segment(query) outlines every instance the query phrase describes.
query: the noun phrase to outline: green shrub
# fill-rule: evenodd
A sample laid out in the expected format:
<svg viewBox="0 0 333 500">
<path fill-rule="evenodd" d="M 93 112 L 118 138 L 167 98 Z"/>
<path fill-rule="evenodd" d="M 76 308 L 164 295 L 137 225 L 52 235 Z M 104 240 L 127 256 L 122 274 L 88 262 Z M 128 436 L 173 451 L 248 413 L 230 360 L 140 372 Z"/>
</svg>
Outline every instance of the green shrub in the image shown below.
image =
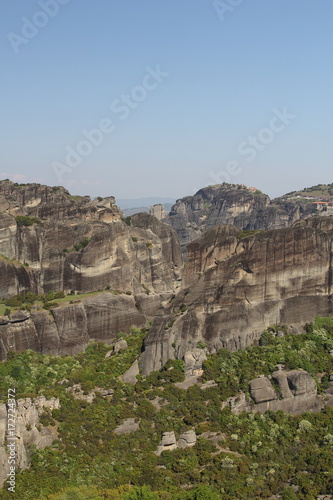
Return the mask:
<svg viewBox="0 0 333 500">
<path fill-rule="evenodd" d="M 244 230 L 239 233 L 238 233 L 236 237 L 237 239 L 241 239 L 255 234 L 263 232 L 262 230 Z"/>
<path fill-rule="evenodd" d="M 90 238 L 86 237 L 78 243 L 79 244 L 74 245 L 74 250 L 78 252 L 79 251 L 86 247 L 88 247 L 87 246 L 91 240 Z"/>
<path fill-rule="evenodd" d="M 121 219 L 126 225 L 131 226 L 131 218 L 129 215 L 128 217 L 124 217 Z"/>
<path fill-rule="evenodd" d="M 16 222 L 19 227 L 26 226 L 32 226 L 33 224 L 37 224 L 42 225 L 42 224 L 41 220 L 35 217 L 23 216 L 16 216 L 15 218 Z"/>
</svg>

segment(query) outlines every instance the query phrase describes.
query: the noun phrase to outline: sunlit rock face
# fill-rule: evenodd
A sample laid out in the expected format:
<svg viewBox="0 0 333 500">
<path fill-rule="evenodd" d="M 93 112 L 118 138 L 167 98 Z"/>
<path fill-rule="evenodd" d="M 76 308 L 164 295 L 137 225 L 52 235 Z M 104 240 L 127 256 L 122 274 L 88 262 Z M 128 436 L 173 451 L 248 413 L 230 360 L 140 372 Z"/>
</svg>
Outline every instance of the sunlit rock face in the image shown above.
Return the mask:
<svg viewBox="0 0 333 500">
<path fill-rule="evenodd" d="M 109 343 L 122 331 L 129 334 L 131 327 L 143 328 L 147 323 L 146 317 L 135 307 L 135 298 L 127 295 L 116 295 L 106 292 L 84 299 L 78 303 L 62 305 L 61 307 L 52 308 L 50 312 L 43 310 L 26 314 L 17 320 L 14 314 L 9 318 L 4 317 L 0 318 L 0 359 L 5 359 L 8 351 L 17 351 L 21 352 L 28 348 L 45 354 L 62 355 L 72 355 L 83 351 L 91 340 Z"/>
<path fill-rule="evenodd" d="M 139 363 L 144 373 L 159 369 L 170 358 L 181 358 L 200 342 L 212 353 L 223 347 L 233 351 L 247 346 L 256 342 L 264 329 L 273 324 L 285 324 L 295 333 L 303 331 L 302 326 L 318 315 L 333 314 L 332 288 L 333 217 L 319 217 L 300 221 L 290 228 L 269 231 L 238 239 L 233 228 L 214 228 L 188 246 L 188 261 L 184 274 L 184 288 L 171 303 L 167 314 L 157 316 L 145 340 L 145 350 Z"/>
<path fill-rule="evenodd" d="M 15 459 L 15 464 L 18 469 L 26 469 L 30 464 L 30 455 L 29 450 L 32 444 L 41 449 L 51 445 L 56 438 L 58 434 L 56 430 L 50 426 L 46 427 L 40 424 L 39 418 L 46 408 L 51 411 L 60 407 L 59 399 L 55 398 L 47 399 L 43 396 L 38 396 L 33 402 L 30 398 L 18 399 L 15 403 L 15 450 L 16 454 Z M 10 470 L 8 441 L 7 440 L 8 419 L 10 418 L 5 404 L 0 404 L 0 487 L 2 487 Z M 14 442 L 10 440 L 10 445 Z"/>
<path fill-rule="evenodd" d="M 9 350 L 23 350 L 29 348 L 42 352 L 57 354 L 72 354 L 83 350 L 91 339 L 109 342 L 119 331 L 129 331 L 131 327 L 143 327 L 164 307 L 171 295 L 179 291 L 182 268 L 181 251 L 177 235 L 172 227 L 145 213 L 136 215 L 130 220 L 123 220 L 113 197 L 91 199 L 87 197 L 73 197 L 62 187 L 52 188 L 35 184 L 17 186 L 9 181 L 0 181 L 0 298 L 7 298 L 26 293 L 45 294 L 49 291 L 70 293 L 74 294 L 110 290 L 101 295 L 90 297 L 79 303 L 63 305 L 49 312 L 32 310 L 28 316 L 19 320 L 6 317 L 0 318 L 0 355 L 3 360 Z M 37 220 L 28 220 L 33 216 Z"/>
<path fill-rule="evenodd" d="M 188 196 L 178 200 L 164 220 L 170 224 L 177 231 L 184 254 L 186 254 L 186 246 L 199 237 L 207 230 L 217 225 L 230 224 L 242 229 L 260 229 L 264 230 L 289 227 L 297 220 L 306 217 L 316 209 L 309 204 L 296 203 L 292 201 L 271 201 L 268 196 L 242 186 L 221 184 L 207 187 L 200 190 L 193 196 Z"/>
<path fill-rule="evenodd" d="M 68 292 L 72 290 L 83 292 L 98 290 L 107 287 L 125 292 L 137 294 L 173 292 L 178 287 L 177 280 L 180 274 L 182 262 L 180 248 L 175 231 L 168 225 L 147 214 L 137 214 L 128 225 L 121 219 L 121 212 L 116 205 L 114 197 L 100 198 L 91 201 L 89 197 L 73 197 L 62 187 L 51 187 L 34 184 L 18 186 L 9 181 L 0 181 L 0 270 L 2 278 L 0 282 L 0 297 L 9 297 L 15 294 L 30 291 L 40 294 L 51 290 Z M 18 216 L 39 218 L 39 222 L 29 225 L 20 225 L 16 219 Z"/>
</svg>

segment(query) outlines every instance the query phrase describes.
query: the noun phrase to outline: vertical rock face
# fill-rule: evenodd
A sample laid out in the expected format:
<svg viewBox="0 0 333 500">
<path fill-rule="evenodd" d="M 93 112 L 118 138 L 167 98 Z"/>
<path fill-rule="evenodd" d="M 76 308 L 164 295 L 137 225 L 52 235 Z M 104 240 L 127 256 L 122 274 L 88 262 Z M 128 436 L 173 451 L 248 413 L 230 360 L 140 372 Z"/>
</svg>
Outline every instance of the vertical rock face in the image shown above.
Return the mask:
<svg viewBox="0 0 333 500">
<path fill-rule="evenodd" d="M 207 230 L 217 225 L 230 224 L 242 229 L 251 229 L 268 230 L 268 229 L 289 227 L 297 220 L 309 214 L 316 209 L 311 206 L 303 206 L 291 201 L 275 204 L 273 199 L 272 203 L 268 196 L 252 189 L 248 189 L 244 186 L 223 184 L 208 187 L 201 189 L 193 196 L 189 196 L 178 200 L 164 220 L 171 224 L 178 233 L 181 245 L 184 253 L 188 244 L 199 237 Z"/>
<path fill-rule="evenodd" d="M 89 220 L 104 220 L 110 222 L 121 219 L 121 212 L 115 204 L 115 197 L 99 198 L 92 201 L 89 196 L 71 196 L 67 190 L 60 186 L 51 187 L 34 183 L 18 185 L 8 180 L 0 181 L 0 212 L 10 214 L 15 216 L 20 215 L 24 215 L 55 220 L 60 220 L 64 218 L 73 217 Z"/>
<path fill-rule="evenodd" d="M 15 320 L 15 316 L 10 318 L 0 318 L 0 359 L 4 360 L 9 351 L 22 351 L 26 349 L 32 349 L 38 352 L 59 355 L 73 355 L 84 350 L 90 340 L 101 341 L 109 343 L 115 338 L 120 331 L 128 333 L 132 327 L 145 327 L 147 322 L 146 317 L 136 308 L 134 297 L 126 295 L 113 295 L 110 291 L 84 299 L 81 303 L 69 304 L 54 308 L 50 312 L 44 311 L 32 312 L 19 320 Z"/>
<path fill-rule="evenodd" d="M 51 410 L 60 408 L 59 399 L 55 398 L 48 400 L 44 397 L 40 395 L 34 402 L 29 398 L 16 400 L 15 417 L 15 438 L 16 464 L 17 469 L 24 469 L 29 466 L 28 449 L 30 445 L 34 444 L 40 449 L 50 446 L 57 436 L 56 430 L 47 427 L 43 427 L 39 422 L 39 418 L 46 407 Z M 8 449 L 6 445 L 7 429 L 7 409 L 5 404 L 0 404 L 0 488 L 7 478 L 9 470 L 8 457 Z"/>
<path fill-rule="evenodd" d="M 114 197 L 102 198 L 92 201 L 86 197 L 71 197 L 67 191 L 62 188 L 52 188 L 38 185 L 16 186 L 9 181 L 1 181 L 0 186 L 0 221 L 0 297 L 9 297 L 21 292 L 32 291 L 38 294 L 52 290 L 56 291 L 63 290 L 67 292 L 74 290 L 82 292 L 98 290 L 107 287 L 125 292 L 129 291 L 136 294 L 145 293 L 149 290 L 159 294 L 174 291 L 182 263 L 179 243 L 175 231 L 169 226 L 146 214 L 140 214 L 133 217 L 133 223 L 129 226 L 120 220 L 121 212 L 114 204 Z M 19 225 L 14 217 L 18 215 L 26 217 L 46 218 L 36 222 L 27 220 L 22 221 L 31 225 Z"/>
<path fill-rule="evenodd" d="M 9 181 L 0 181 L 0 297 L 9 298 L 20 293 L 32 292 L 45 295 L 49 290 L 81 293 L 109 289 L 117 294 L 106 293 L 88 298 L 79 304 L 69 304 L 54 309 L 50 312 L 33 310 L 32 314 L 18 321 L 4 317 L 0 321 L 0 356 L 3 360 L 9 350 L 23 350 L 29 348 L 41 352 L 57 354 L 73 354 L 83 350 L 91 339 L 108 342 L 120 331 L 129 331 L 132 326 L 143 327 L 163 308 L 163 303 L 180 288 L 179 280 L 182 264 L 181 251 L 177 235 L 172 227 L 145 213 L 136 215 L 129 221 L 124 222 L 112 196 L 91 201 L 89 197 L 73 197 L 62 187 L 50 187 L 37 184 L 17 185 Z"/>
<path fill-rule="evenodd" d="M 204 342 L 211 353 L 223 347 L 232 350 L 246 347 L 258 339 L 264 329 L 273 324 L 285 324 L 296 331 L 302 331 L 302 326 L 316 316 L 333 314 L 332 280 L 333 217 L 310 218 L 298 223 L 291 228 L 263 232 L 239 239 L 234 238 L 231 230 L 221 231 L 218 227 L 188 246 L 189 257 L 185 277 L 185 287 L 171 303 L 168 314 L 157 316 L 145 340 L 145 350 L 139 362 L 144 373 L 159 369 L 169 358 L 181 358 L 200 342 Z M 214 252 L 220 252 L 220 259 L 212 264 Z"/>
</svg>

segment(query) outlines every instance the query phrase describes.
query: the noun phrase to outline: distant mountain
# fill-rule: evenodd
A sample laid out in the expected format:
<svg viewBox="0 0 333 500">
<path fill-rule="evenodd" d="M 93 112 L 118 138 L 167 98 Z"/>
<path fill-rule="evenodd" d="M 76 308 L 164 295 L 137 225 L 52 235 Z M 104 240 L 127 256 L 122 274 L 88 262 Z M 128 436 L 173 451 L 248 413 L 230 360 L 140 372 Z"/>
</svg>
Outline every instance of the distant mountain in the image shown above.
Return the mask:
<svg viewBox="0 0 333 500">
<path fill-rule="evenodd" d="M 146 198 L 124 199 L 116 199 L 117 206 L 123 210 L 128 209 L 149 207 L 155 204 L 169 204 L 173 205 L 175 202 L 175 198 L 152 197 L 148 197 Z"/>
<path fill-rule="evenodd" d="M 320 184 L 307 188 L 297 191 L 293 191 L 282 196 L 276 199 L 295 199 L 299 198 L 319 200 L 326 201 L 333 201 L 333 183 L 331 184 Z"/>
</svg>

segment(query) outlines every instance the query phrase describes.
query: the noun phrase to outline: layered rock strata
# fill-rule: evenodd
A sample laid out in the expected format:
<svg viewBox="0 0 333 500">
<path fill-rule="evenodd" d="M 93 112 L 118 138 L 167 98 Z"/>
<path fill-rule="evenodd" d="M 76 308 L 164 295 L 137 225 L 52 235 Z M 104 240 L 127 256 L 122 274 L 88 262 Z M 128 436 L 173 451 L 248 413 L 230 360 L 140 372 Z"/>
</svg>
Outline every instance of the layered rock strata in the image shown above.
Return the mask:
<svg viewBox="0 0 333 500">
<path fill-rule="evenodd" d="M 258 229 L 265 230 L 289 227 L 297 220 L 308 216 L 317 209 L 314 205 L 291 201 L 272 200 L 266 195 L 254 189 L 248 189 L 244 186 L 236 185 L 221 184 L 207 187 L 200 190 L 193 196 L 188 196 L 178 200 L 164 220 L 172 225 L 178 234 L 183 251 L 186 254 L 186 246 L 199 237 L 207 230 L 217 225 L 230 224 L 245 230 Z"/>
<path fill-rule="evenodd" d="M 26 469 L 29 465 L 29 446 L 34 445 L 41 449 L 51 445 L 53 441 L 57 438 L 57 432 L 55 428 L 42 426 L 39 421 L 40 415 L 47 409 L 50 411 L 60 408 L 59 399 L 55 398 L 48 400 L 42 395 L 33 401 L 29 398 L 17 400 L 15 410 L 15 441 L 11 440 L 10 443 L 15 443 L 15 462 L 16 470 L 21 469 Z M 7 478 L 10 465 L 8 462 L 9 450 L 7 446 L 8 424 L 7 426 L 8 418 L 7 409 L 5 404 L 0 404 L 0 488 Z"/>
<path fill-rule="evenodd" d="M 159 369 L 170 358 L 184 358 L 187 352 L 203 343 L 211 354 L 223 347 L 233 351 L 255 343 L 268 326 L 286 324 L 291 332 L 303 332 L 303 325 L 318 315 L 326 316 L 333 313 L 332 282 L 333 217 L 319 217 L 300 221 L 290 228 L 263 232 L 239 239 L 236 230 L 231 226 L 216 227 L 188 246 L 188 261 L 183 282 L 183 289 L 170 304 L 166 314 L 157 316 L 145 340 L 145 350 L 140 359 L 141 370 L 146 374 Z"/>
</svg>

